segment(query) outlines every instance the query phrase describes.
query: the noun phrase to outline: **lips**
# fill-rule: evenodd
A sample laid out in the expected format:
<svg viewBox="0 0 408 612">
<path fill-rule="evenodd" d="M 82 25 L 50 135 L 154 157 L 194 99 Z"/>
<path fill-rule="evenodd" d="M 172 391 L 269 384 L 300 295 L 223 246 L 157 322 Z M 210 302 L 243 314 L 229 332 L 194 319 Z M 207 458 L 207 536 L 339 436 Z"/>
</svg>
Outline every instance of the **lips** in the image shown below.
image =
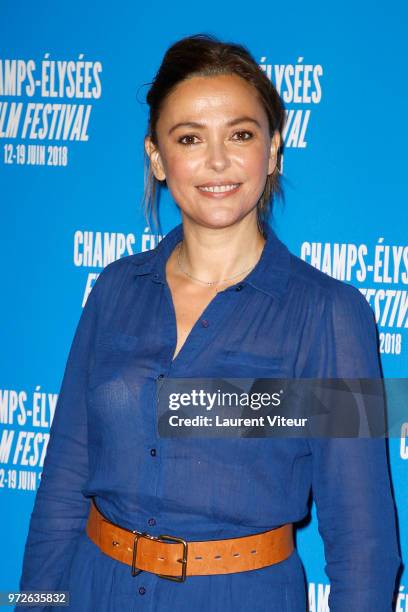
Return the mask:
<svg viewBox="0 0 408 612">
<path fill-rule="evenodd" d="M 228 183 L 224 184 L 205 185 L 197 186 L 200 190 L 212 193 L 224 193 L 232 190 L 238 188 L 240 184 L 238 183 Z"/>
<path fill-rule="evenodd" d="M 241 184 L 237 181 L 226 179 L 224 180 L 218 180 L 210 181 L 199 185 L 196 187 L 208 187 L 215 186 L 230 185 L 234 185 Z"/>
<path fill-rule="evenodd" d="M 236 193 L 239 189 L 242 183 L 224 182 L 212 182 L 197 186 L 197 188 L 202 196 L 211 198 L 220 199 L 225 198 Z"/>
</svg>

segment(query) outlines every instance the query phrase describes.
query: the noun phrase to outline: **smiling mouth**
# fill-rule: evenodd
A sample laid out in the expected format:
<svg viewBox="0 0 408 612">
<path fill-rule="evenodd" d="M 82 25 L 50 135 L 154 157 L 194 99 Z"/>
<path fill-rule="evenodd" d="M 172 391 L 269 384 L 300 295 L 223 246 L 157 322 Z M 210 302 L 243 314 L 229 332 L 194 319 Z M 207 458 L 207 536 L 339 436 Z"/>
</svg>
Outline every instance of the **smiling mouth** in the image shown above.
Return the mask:
<svg viewBox="0 0 408 612">
<path fill-rule="evenodd" d="M 236 184 L 223 185 L 205 186 L 198 186 L 197 188 L 201 191 L 213 193 L 223 193 L 234 190 L 235 189 L 240 186 L 240 182 Z"/>
</svg>

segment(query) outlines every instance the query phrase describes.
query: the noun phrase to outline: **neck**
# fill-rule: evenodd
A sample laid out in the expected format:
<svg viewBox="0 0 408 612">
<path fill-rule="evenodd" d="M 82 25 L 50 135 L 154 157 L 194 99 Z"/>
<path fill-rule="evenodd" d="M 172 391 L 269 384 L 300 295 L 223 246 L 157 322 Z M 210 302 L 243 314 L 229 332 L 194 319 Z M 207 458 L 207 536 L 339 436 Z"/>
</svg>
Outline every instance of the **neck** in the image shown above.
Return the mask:
<svg viewBox="0 0 408 612">
<path fill-rule="evenodd" d="M 203 281 L 212 282 L 223 280 L 235 275 L 238 282 L 240 273 L 244 274 L 248 273 L 248 269 L 254 267 L 260 258 L 266 240 L 260 233 L 256 223 L 243 221 L 239 224 L 222 228 L 210 228 L 184 221 L 183 226 L 184 238 L 180 246 L 181 250 L 177 249 L 177 254 L 180 258 L 180 263 L 184 273 Z"/>
</svg>

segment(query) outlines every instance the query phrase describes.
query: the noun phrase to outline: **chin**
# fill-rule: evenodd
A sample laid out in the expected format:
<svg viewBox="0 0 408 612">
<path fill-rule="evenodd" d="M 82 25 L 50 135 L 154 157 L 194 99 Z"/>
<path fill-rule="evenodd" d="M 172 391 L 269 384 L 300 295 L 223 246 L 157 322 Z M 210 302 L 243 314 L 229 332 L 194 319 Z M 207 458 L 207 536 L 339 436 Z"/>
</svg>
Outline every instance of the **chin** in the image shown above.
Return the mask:
<svg viewBox="0 0 408 612">
<path fill-rule="evenodd" d="M 238 203 L 227 202 L 223 203 L 221 202 L 209 202 L 206 206 L 200 205 L 201 206 L 194 205 L 185 209 L 180 208 L 182 214 L 189 218 L 193 222 L 204 227 L 213 228 L 224 228 L 238 223 L 249 214 L 254 211 L 254 207 L 248 208 L 248 206 L 243 207 Z"/>
<path fill-rule="evenodd" d="M 219 229 L 229 227 L 239 222 L 244 216 L 240 216 L 229 214 L 219 215 L 203 216 L 199 219 L 194 219 L 197 223 L 206 227 L 210 228 Z"/>
</svg>

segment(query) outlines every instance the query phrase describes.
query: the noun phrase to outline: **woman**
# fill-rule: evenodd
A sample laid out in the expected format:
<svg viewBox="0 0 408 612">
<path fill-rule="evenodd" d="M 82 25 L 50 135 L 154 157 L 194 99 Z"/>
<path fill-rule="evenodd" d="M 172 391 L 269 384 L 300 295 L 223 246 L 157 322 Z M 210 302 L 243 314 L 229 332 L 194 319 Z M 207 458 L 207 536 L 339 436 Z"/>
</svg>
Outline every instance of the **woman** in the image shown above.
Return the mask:
<svg viewBox="0 0 408 612">
<path fill-rule="evenodd" d="M 292 525 L 307 515 L 309 492 L 313 490 L 331 585 L 330 610 L 390 611 L 395 578 L 400 563 L 384 439 L 244 439 L 160 438 L 157 431 L 156 382 L 167 378 L 208 377 L 380 377 L 375 327 L 371 310 L 357 289 L 328 277 L 290 253 L 267 223 L 271 195 L 279 192 L 279 169 L 285 111 L 276 90 L 245 48 L 199 34 L 177 42 L 167 52 L 148 95 L 150 118 L 145 147 L 150 163 L 148 202 L 154 202 L 156 184 L 165 181 L 181 212 L 182 223 L 168 233 L 154 250 L 123 258 L 105 267 L 89 296 L 70 351 L 26 545 L 21 590 L 69 590 L 72 611 L 98 610 L 257 611 L 299 612 L 306 609 L 306 591 L 302 565 L 292 539 Z M 177 539 L 151 539 L 164 534 Z"/>
</svg>

